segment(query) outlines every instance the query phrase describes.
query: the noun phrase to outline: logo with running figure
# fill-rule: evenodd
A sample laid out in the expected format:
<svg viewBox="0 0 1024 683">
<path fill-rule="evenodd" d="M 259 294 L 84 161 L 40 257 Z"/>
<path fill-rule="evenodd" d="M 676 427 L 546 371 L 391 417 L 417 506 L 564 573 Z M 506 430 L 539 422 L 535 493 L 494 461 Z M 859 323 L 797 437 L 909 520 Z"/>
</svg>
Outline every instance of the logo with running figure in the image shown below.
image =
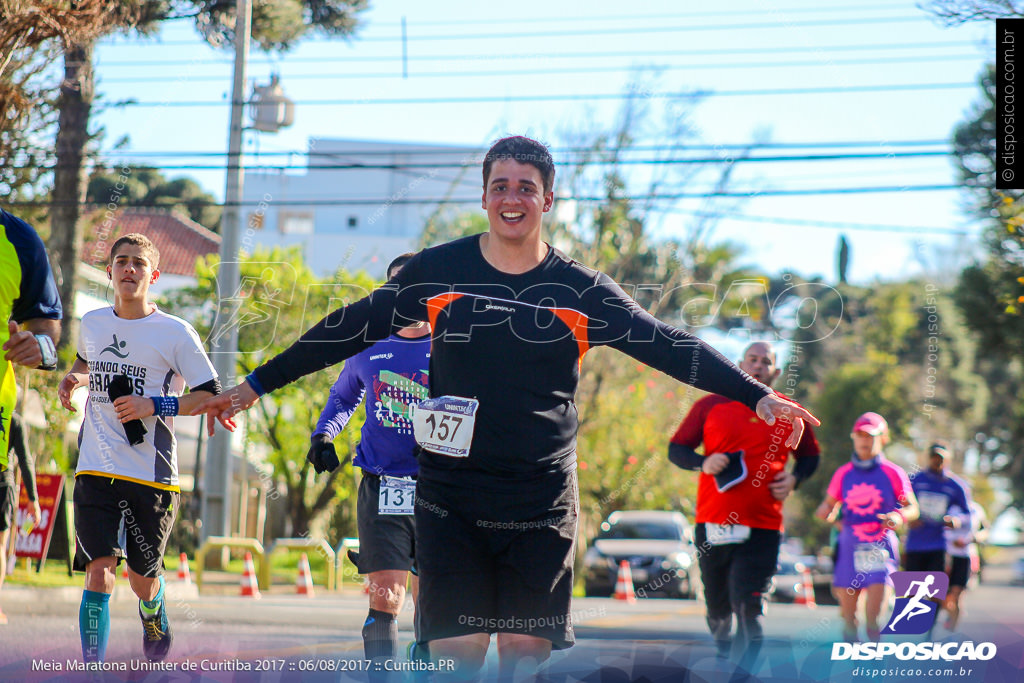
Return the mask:
<svg viewBox="0 0 1024 683">
<path fill-rule="evenodd" d="M 109 352 L 121 359 L 125 358 L 130 354 L 126 352 L 122 354 L 120 351 L 126 347 L 127 342 L 118 340 L 116 334 L 114 334 L 112 343 L 103 349 L 100 353 L 101 356 L 104 353 Z"/>
<path fill-rule="evenodd" d="M 889 621 L 881 633 L 886 634 L 924 634 L 931 629 L 936 619 L 939 605 L 945 597 L 948 590 L 949 577 L 943 572 L 894 572 L 892 576 L 896 598 L 892 614 Z"/>
</svg>

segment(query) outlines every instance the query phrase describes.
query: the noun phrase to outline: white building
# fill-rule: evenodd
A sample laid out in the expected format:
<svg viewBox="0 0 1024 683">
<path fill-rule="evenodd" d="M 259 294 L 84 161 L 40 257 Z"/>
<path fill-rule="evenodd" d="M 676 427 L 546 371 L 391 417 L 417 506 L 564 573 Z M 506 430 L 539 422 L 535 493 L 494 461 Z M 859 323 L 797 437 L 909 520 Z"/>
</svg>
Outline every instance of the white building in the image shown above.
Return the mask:
<svg viewBox="0 0 1024 683">
<path fill-rule="evenodd" d="M 301 173 L 280 170 L 248 171 L 245 175 L 243 205 L 244 228 L 240 240 L 242 249 L 250 253 L 257 247 L 301 245 L 304 259 L 317 276 L 323 277 L 342 267 L 351 271 L 366 269 L 373 277 L 382 277 L 387 264 L 399 253 L 416 250 L 422 229 L 444 200 L 459 211 L 479 210 L 482 182 L 479 172 L 483 151 L 477 148 L 313 137 L 310 141 L 307 169 Z"/>
</svg>

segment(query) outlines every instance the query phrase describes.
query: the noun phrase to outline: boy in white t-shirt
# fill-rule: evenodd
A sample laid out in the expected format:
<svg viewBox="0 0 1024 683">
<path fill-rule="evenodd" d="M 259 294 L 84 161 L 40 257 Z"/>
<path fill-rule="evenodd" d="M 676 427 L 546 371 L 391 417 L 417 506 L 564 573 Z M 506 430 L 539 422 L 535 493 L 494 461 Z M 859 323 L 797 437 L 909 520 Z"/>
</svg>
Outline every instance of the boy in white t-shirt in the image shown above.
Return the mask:
<svg viewBox="0 0 1024 683">
<path fill-rule="evenodd" d="M 90 392 L 79 437 L 80 452 L 74 493 L 76 544 L 75 569 L 86 574 L 80 617 L 83 658 L 85 662 L 103 662 L 110 629 L 108 601 L 115 584 L 117 563 L 125 556 L 131 588 L 140 598 L 144 653 L 152 661 L 164 660 L 173 640 L 164 603 L 163 557 L 178 506 L 179 492 L 173 418 L 221 391 L 216 373 L 194 328 L 182 319 L 163 313 L 147 299 L 150 285 L 159 279 L 159 253 L 150 240 L 141 234 L 128 234 L 113 242 L 107 271 L 115 293 L 114 307 L 95 310 L 82 316 L 77 359 L 59 386 L 59 398 L 66 409 L 74 411 L 70 398 L 77 388 L 87 386 Z M 193 389 L 182 396 L 186 384 Z"/>
</svg>

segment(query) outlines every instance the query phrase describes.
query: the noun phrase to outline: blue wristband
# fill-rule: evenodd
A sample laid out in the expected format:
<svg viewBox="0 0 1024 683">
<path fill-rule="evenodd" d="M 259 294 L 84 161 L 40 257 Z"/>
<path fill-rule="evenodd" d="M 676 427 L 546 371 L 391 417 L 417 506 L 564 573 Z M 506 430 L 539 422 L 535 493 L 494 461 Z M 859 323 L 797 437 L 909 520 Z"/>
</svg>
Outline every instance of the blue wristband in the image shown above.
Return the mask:
<svg viewBox="0 0 1024 683">
<path fill-rule="evenodd" d="M 257 378 L 256 379 L 255 373 L 251 373 L 246 376 L 246 381 L 257 395 L 258 396 L 263 396 L 266 392 Z"/>
<path fill-rule="evenodd" d="M 179 415 L 179 402 L 177 397 L 173 396 L 156 396 L 150 397 L 154 404 L 154 415 L 161 417 L 167 417 Z"/>
</svg>

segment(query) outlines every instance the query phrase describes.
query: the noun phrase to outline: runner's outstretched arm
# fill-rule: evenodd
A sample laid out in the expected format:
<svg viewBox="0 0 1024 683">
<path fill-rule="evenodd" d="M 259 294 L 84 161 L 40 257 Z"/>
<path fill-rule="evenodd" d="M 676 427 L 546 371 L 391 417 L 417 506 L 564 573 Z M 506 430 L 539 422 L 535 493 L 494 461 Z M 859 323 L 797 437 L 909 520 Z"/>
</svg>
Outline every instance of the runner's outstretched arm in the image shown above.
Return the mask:
<svg viewBox="0 0 1024 683">
<path fill-rule="evenodd" d="M 804 432 L 804 419 L 817 426 L 821 422 L 804 408 L 776 394 L 738 368 L 709 345 L 691 334 L 654 318 L 607 276 L 599 273 L 594 286 L 585 293 L 583 303 L 588 313 L 588 340 L 591 345 L 608 345 L 680 381 L 706 391 L 716 393 L 746 405 L 771 426 L 779 419 L 792 422 L 793 430 L 785 444 L 790 449 L 796 449 Z"/>
<path fill-rule="evenodd" d="M 208 433 L 214 434 L 214 419 L 222 422 L 253 406 L 260 397 L 302 377 L 347 359 L 413 322 L 428 320 L 425 299 L 446 289 L 443 285 L 409 286 L 407 282 L 416 282 L 418 257 L 413 257 L 395 278 L 362 299 L 332 312 L 283 352 L 259 366 L 241 383 L 197 407 L 191 414 L 208 413 Z"/>
</svg>

